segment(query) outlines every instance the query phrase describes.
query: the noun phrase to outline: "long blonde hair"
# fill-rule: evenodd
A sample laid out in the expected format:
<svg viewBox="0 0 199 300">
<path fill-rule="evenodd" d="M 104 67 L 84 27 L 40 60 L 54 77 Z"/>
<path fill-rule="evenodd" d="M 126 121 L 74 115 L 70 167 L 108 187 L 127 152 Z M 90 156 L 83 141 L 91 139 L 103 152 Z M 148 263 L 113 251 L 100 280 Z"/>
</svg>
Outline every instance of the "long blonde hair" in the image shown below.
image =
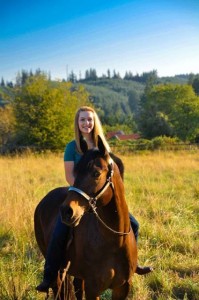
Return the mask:
<svg viewBox="0 0 199 300">
<path fill-rule="evenodd" d="M 105 138 L 101 122 L 97 114 L 93 108 L 88 106 L 81 106 L 77 111 L 75 117 L 75 139 L 78 152 L 82 154 L 82 151 L 80 145 L 81 132 L 80 132 L 78 123 L 80 112 L 87 111 L 89 111 L 93 113 L 94 119 L 94 127 L 92 133 L 93 140 L 95 148 L 96 147 L 97 147 L 98 138 L 98 134 L 100 136 L 102 140 L 104 145 L 108 152 L 110 152 L 110 147 L 108 143 Z"/>
</svg>

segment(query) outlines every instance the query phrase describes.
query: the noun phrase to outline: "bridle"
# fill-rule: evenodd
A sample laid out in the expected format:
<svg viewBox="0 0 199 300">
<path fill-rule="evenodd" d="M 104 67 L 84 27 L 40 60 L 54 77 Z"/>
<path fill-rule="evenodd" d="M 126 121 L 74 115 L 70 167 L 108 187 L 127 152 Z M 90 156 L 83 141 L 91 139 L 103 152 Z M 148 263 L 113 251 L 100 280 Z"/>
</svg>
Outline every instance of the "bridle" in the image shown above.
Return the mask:
<svg viewBox="0 0 199 300">
<path fill-rule="evenodd" d="M 114 185 L 112 181 L 113 174 L 114 174 L 113 168 L 113 164 L 112 162 L 109 166 L 109 173 L 107 177 L 106 181 L 103 188 L 97 193 L 94 197 L 90 196 L 86 193 L 80 189 L 72 186 L 69 187 L 68 192 L 73 191 L 81 195 L 82 196 L 87 200 L 90 207 L 92 211 L 100 222 L 108 229 L 115 234 L 122 235 L 127 235 L 130 233 L 131 229 L 131 226 L 128 232 L 122 232 L 116 231 L 109 227 L 99 216 L 96 210 L 97 210 L 97 201 L 104 193 L 108 188 L 110 186 L 114 193 Z"/>
</svg>

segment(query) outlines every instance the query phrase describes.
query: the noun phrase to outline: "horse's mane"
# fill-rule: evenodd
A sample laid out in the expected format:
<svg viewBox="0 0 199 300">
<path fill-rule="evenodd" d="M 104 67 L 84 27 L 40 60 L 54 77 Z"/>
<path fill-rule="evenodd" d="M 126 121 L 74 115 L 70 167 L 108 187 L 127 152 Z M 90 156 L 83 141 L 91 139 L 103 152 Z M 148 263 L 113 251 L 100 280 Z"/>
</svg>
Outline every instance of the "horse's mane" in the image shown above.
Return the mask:
<svg viewBox="0 0 199 300">
<path fill-rule="evenodd" d="M 110 153 L 110 155 L 113 160 L 117 165 L 121 176 L 122 180 L 124 179 L 124 165 L 122 161 L 119 157 L 112 153 Z"/>
<path fill-rule="evenodd" d="M 85 154 L 81 157 L 80 161 L 76 164 L 74 171 L 75 175 L 76 174 L 80 172 L 85 172 L 89 168 L 91 161 L 92 161 L 98 157 L 101 157 L 101 154 L 97 147 L 93 149 L 87 150 Z M 122 161 L 119 157 L 112 153 L 109 153 L 110 156 L 117 165 L 122 179 L 124 178 L 124 165 Z"/>
</svg>

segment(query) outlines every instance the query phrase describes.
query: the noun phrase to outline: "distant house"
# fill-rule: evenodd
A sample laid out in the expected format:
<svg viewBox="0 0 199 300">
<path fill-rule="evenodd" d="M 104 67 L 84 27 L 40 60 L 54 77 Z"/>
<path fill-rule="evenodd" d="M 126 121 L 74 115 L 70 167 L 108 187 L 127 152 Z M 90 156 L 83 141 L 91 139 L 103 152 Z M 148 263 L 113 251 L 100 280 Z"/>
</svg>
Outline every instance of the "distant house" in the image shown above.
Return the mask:
<svg viewBox="0 0 199 300">
<path fill-rule="evenodd" d="M 115 138 L 119 140 L 135 140 L 140 138 L 140 135 L 136 133 L 132 134 L 126 134 L 122 131 L 119 130 L 119 131 L 108 132 L 106 135 L 107 139 L 115 139 Z"/>
</svg>

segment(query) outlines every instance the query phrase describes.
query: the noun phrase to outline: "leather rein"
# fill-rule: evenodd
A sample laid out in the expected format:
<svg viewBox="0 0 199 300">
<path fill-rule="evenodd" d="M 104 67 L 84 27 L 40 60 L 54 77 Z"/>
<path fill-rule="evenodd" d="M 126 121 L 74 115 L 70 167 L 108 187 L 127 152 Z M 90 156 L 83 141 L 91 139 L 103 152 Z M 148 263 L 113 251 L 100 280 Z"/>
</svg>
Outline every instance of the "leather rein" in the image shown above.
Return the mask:
<svg viewBox="0 0 199 300">
<path fill-rule="evenodd" d="M 83 191 L 75 187 L 71 186 L 69 187 L 68 192 L 73 191 L 79 194 L 85 198 L 88 202 L 90 207 L 91 207 L 92 211 L 100 222 L 109 230 L 113 233 L 115 234 L 122 235 L 127 235 L 130 233 L 131 229 L 131 226 L 128 232 L 122 232 L 116 231 L 108 226 L 100 217 L 97 212 L 97 208 L 96 203 L 97 205 L 97 200 L 101 197 L 108 188 L 110 185 L 114 192 L 114 185 L 112 181 L 112 177 L 114 172 L 111 163 L 111 167 L 109 164 L 110 170 L 110 174 L 108 178 L 107 177 L 106 182 L 104 186 L 101 191 L 97 193 L 95 197 L 92 197 Z"/>
</svg>

